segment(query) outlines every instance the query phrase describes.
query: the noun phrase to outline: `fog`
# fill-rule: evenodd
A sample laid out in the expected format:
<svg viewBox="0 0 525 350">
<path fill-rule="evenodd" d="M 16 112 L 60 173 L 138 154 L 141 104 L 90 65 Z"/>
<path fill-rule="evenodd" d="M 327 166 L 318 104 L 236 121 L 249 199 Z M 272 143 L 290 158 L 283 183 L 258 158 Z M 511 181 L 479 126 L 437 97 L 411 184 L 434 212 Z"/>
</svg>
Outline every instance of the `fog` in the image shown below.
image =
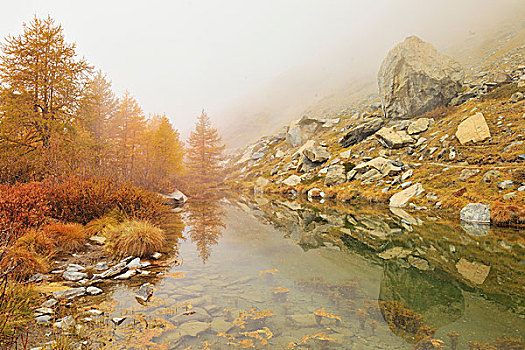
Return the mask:
<svg viewBox="0 0 525 350">
<path fill-rule="evenodd" d="M 378 0 L 306 1 L 302 0 L 278 1 L 70 1 L 35 1 L 4 2 L 0 18 L 0 33 L 2 37 L 21 32 L 23 22 L 29 22 L 34 15 L 43 16 L 49 14 L 64 26 L 67 41 L 77 42 L 78 52 L 97 68 L 107 72 L 118 95 L 127 89 L 137 98 L 146 113 L 166 113 L 183 135 L 187 134 L 201 109 L 205 108 L 228 140 L 238 131 L 240 121 L 248 125 L 255 115 L 263 116 L 272 125 L 256 126 L 253 133 L 265 133 L 282 125 L 325 96 L 343 93 L 349 82 L 371 82 L 387 50 L 408 35 L 417 35 L 443 51 L 455 54 L 467 64 L 469 52 L 462 50 L 467 40 L 479 42 L 492 28 L 512 18 L 512 23 L 524 23 L 525 2 L 521 0 L 490 1 L 486 0 L 392 1 Z M 256 136 L 251 134 L 236 145 Z"/>
</svg>

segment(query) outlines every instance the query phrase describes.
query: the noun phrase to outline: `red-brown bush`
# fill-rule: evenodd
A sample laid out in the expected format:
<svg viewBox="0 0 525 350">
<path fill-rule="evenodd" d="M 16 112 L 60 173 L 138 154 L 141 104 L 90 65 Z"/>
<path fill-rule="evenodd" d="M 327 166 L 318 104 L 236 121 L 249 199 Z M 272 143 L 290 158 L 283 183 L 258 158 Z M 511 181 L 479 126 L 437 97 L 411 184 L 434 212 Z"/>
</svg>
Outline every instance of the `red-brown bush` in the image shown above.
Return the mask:
<svg viewBox="0 0 525 350">
<path fill-rule="evenodd" d="M 154 193 L 128 183 L 116 184 L 110 180 L 101 178 L 81 179 L 74 177 L 53 185 L 50 197 L 50 203 L 52 210 L 52 216 L 60 221 L 75 222 L 85 224 L 94 219 L 99 218 L 108 212 L 117 208 L 130 217 L 141 219 L 155 220 L 164 210 L 163 202 L 161 197 Z"/>
<path fill-rule="evenodd" d="M 14 238 L 21 236 L 26 230 L 39 227 L 45 222 L 51 213 L 51 209 L 48 202 L 49 192 L 49 188 L 39 182 L 29 182 L 31 183 L 17 184 L 12 186 L 4 185 L 0 185 L 0 234 L 6 234 L 11 233 Z"/>
</svg>

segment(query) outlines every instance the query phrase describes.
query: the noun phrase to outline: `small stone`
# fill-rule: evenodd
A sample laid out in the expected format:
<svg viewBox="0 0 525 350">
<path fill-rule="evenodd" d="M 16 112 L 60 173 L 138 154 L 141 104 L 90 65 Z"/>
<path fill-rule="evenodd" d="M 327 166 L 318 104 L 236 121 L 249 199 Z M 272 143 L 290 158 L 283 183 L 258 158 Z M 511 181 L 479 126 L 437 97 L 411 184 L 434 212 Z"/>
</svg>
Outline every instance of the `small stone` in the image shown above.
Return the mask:
<svg viewBox="0 0 525 350">
<path fill-rule="evenodd" d="M 54 299 L 55 298 L 59 300 L 63 300 L 65 299 L 67 300 L 72 299 L 76 297 L 84 295 L 86 291 L 85 287 L 80 287 L 76 288 L 71 288 L 66 290 L 53 292 Z"/>
<path fill-rule="evenodd" d="M 159 252 L 155 252 L 151 257 L 156 260 L 160 259 L 162 256 L 163 255 Z"/>
<path fill-rule="evenodd" d="M 48 300 L 41 305 L 43 307 L 49 308 L 54 306 L 59 302 L 55 299 L 50 299 Z"/>
<path fill-rule="evenodd" d="M 499 182 L 497 185 L 498 188 L 503 190 L 507 189 L 511 189 L 514 188 L 515 185 L 513 181 L 511 180 L 504 180 L 506 181 Z"/>
<path fill-rule="evenodd" d="M 69 315 L 54 323 L 53 326 L 53 327 L 58 328 L 63 330 L 67 330 L 73 328 L 76 324 L 75 320 L 74 320 L 73 316 Z"/>
<path fill-rule="evenodd" d="M 124 321 L 125 319 L 126 321 L 126 317 L 115 317 L 110 320 L 117 326 L 121 325 Z"/>
<path fill-rule="evenodd" d="M 401 175 L 401 181 L 403 182 L 410 178 L 413 174 L 413 170 L 411 169 L 408 170 Z"/>
<path fill-rule="evenodd" d="M 99 316 L 103 314 L 103 312 L 97 309 L 91 309 L 86 312 L 89 314 L 95 316 Z"/>
<path fill-rule="evenodd" d="M 140 287 L 138 291 L 135 295 L 135 299 L 136 298 L 146 303 L 153 294 L 153 288 L 151 284 L 149 283 L 145 283 Z"/>
<path fill-rule="evenodd" d="M 457 270 L 463 277 L 472 282 L 476 284 L 483 284 L 488 275 L 490 271 L 490 266 L 488 266 L 478 262 L 470 262 L 463 258 L 461 258 L 456 265 Z"/>
<path fill-rule="evenodd" d="M 138 258 L 135 258 L 128 263 L 127 266 L 129 269 L 136 268 L 137 268 L 141 267 L 140 258 L 136 257 Z"/>
<path fill-rule="evenodd" d="M 52 318 L 50 315 L 41 315 L 36 317 L 35 320 L 37 324 L 50 324 L 50 322 Z"/>
<path fill-rule="evenodd" d="M 460 174 L 458 179 L 460 180 L 458 181 L 462 181 L 464 182 L 471 178 L 473 176 L 480 172 L 480 170 L 476 169 L 463 169 Z"/>
<path fill-rule="evenodd" d="M 517 195 L 517 193 L 515 192 L 512 192 L 505 194 L 503 197 L 504 200 L 509 200 L 516 197 Z"/>
<path fill-rule="evenodd" d="M 106 241 L 106 238 L 101 236 L 92 236 L 88 239 L 93 243 L 99 245 L 104 245 Z"/>
<path fill-rule="evenodd" d="M 130 278 L 136 275 L 137 273 L 136 269 L 132 269 L 134 270 L 129 270 L 122 274 L 115 277 L 113 278 L 116 279 L 121 280 L 125 280 Z"/>
<path fill-rule="evenodd" d="M 62 275 L 64 279 L 71 281 L 78 281 L 82 279 L 87 278 L 87 274 L 85 273 L 73 271 L 66 270 Z"/>
<path fill-rule="evenodd" d="M 54 310 L 49 307 L 40 307 L 35 310 L 35 314 L 40 315 L 49 315 L 54 314 Z"/>
<path fill-rule="evenodd" d="M 93 295 L 98 295 L 104 292 L 103 291 L 103 290 L 99 288 L 92 286 L 89 287 L 88 286 L 86 290 L 88 294 Z"/>
<path fill-rule="evenodd" d="M 393 195 L 390 199 L 389 205 L 393 207 L 402 207 L 406 205 L 411 198 L 420 195 L 425 191 L 423 187 L 420 183 L 417 183 Z"/>
<path fill-rule="evenodd" d="M 94 265 L 93 267 L 98 271 L 100 271 L 107 270 L 109 267 L 107 263 L 107 262 L 103 261 L 105 262 L 100 262 Z"/>
<path fill-rule="evenodd" d="M 482 178 L 482 182 L 489 183 L 491 183 L 495 181 L 500 176 L 500 172 L 497 170 L 489 170 L 484 174 Z"/>
</svg>

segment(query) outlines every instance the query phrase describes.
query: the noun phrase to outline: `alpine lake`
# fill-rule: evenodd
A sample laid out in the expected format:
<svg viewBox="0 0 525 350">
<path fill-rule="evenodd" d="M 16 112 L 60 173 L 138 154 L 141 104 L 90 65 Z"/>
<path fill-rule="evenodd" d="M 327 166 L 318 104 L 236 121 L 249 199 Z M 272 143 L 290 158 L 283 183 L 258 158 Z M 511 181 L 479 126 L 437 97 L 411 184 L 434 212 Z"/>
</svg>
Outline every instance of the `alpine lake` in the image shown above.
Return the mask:
<svg viewBox="0 0 525 350">
<path fill-rule="evenodd" d="M 482 349 L 516 349 L 525 339 L 525 259 L 524 230 L 465 225 L 430 211 L 410 211 L 371 204 L 349 206 L 257 196 L 224 199 L 188 202 L 167 226 L 173 249 L 151 265 L 149 275 L 112 283 L 101 296 L 80 299 L 84 310 L 95 308 L 104 313 L 89 318 L 84 331 L 101 346 L 112 349 Z M 153 284 L 153 294 L 145 303 L 135 298 L 138 288 L 146 282 Z"/>
</svg>

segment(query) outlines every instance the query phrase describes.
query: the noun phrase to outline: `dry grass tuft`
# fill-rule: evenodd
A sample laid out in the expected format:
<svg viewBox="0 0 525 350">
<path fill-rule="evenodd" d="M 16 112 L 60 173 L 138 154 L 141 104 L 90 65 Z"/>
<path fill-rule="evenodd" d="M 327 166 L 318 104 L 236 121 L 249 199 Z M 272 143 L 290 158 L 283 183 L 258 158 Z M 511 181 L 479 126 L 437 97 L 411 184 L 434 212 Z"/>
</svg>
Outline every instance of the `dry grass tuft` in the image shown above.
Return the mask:
<svg viewBox="0 0 525 350">
<path fill-rule="evenodd" d="M 134 256 L 143 257 L 148 256 L 162 249 L 166 241 L 166 236 L 164 231 L 146 221 L 128 220 L 115 227 L 110 228 L 105 232 L 108 239 L 108 246 L 112 253 L 117 256 Z"/>
<path fill-rule="evenodd" d="M 12 267 L 17 266 L 13 273 L 13 277 L 17 279 L 25 279 L 37 273 L 44 273 L 49 269 L 45 258 L 24 246 L 15 244 L 13 247 L 10 247 L 6 255 L 0 260 L 0 271 L 5 271 Z"/>
<path fill-rule="evenodd" d="M 44 234 L 52 239 L 58 243 L 57 249 L 61 251 L 68 252 L 73 252 L 81 250 L 84 246 L 87 238 L 87 234 L 82 225 L 74 223 L 62 224 L 64 223 L 56 223 L 45 226 L 43 230 Z"/>
</svg>

